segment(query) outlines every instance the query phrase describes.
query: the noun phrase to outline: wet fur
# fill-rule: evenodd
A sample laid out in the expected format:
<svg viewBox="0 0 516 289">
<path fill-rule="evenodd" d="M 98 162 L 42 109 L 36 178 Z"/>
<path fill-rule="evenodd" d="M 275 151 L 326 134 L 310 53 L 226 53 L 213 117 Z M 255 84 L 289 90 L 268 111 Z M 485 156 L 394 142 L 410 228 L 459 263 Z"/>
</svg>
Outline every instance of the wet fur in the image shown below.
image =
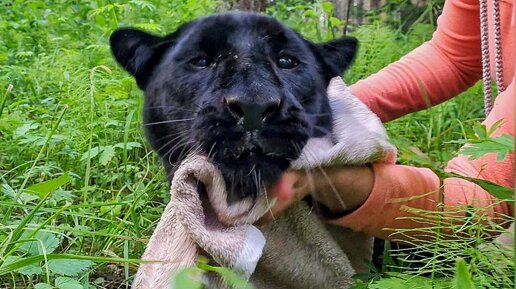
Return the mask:
<svg viewBox="0 0 516 289">
<path fill-rule="evenodd" d="M 112 34 L 110 41 L 114 57 L 130 73 L 134 76 L 139 86 L 145 93 L 144 124 L 147 137 L 153 148 L 162 158 L 170 179 L 176 167 L 187 154 L 193 151 L 207 155 L 220 169 L 229 187 L 231 198 L 235 200 L 258 195 L 259 186 L 273 183 L 298 155 L 309 138 L 322 136 L 332 130 L 331 114 L 326 89 L 331 78 L 341 75 L 353 60 L 357 43 L 355 39 L 347 37 L 321 44 L 314 44 L 272 18 L 252 13 L 227 13 L 202 18 L 183 25 L 175 32 L 164 37 L 159 37 L 131 28 L 119 29 Z M 261 129 L 251 131 L 244 129 L 224 103 L 224 98 L 229 96 L 257 102 L 267 99 L 274 99 L 280 101 L 279 109 L 265 119 Z M 299 64 L 291 69 L 280 68 L 277 62 L 281 54 L 296 58 Z M 201 56 L 214 62 L 202 69 L 191 64 Z"/>
</svg>

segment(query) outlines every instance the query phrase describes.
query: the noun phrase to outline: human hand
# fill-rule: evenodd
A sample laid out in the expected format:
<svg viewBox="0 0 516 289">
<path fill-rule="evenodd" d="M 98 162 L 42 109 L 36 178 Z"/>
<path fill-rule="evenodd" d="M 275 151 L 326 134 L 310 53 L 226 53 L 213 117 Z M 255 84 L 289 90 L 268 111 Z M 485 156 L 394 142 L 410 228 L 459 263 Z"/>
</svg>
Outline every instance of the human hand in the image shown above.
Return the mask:
<svg viewBox="0 0 516 289">
<path fill-rule="evenodd" d="M 256 223 L 262 225 L 269 223 L 291 205 L 310 194 L 315 201 L 322 204 L 333 214 L 340 214 L 354 210 L 364 203 L 372 189 L 374 181 L 373 169 L 369 166 L 365 165 L 363 166 L 339 166 L 323 168 L 319 168 L 309 171 L 288 171 L 284 173 L 278 182 L 269 188 L 267 196 L 276 198 L 276 202 L 272 208 Z"/>
</svg>

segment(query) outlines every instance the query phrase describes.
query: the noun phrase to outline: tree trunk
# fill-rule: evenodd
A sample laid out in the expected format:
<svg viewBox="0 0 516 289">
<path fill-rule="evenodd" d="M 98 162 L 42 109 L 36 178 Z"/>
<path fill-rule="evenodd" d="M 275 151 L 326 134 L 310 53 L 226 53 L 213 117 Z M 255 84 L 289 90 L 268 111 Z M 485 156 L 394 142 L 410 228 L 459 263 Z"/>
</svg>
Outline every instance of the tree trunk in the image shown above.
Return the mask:
<svg viewBox="0 0 516 289">
<path fill-rule="evenodd" d="M 342 20 L 347 20 L 348 14 L 348 8 L 351 0 L 331 0 L 332 4 L 333 2 L 334 10 L 334 16 Z"/>
<path fill-rule="evenodd" d="M 236 7 L 238 10 L 247 11 L 263 12 L 266 9 L 268 2 L 267 0 L 239 0 Z"/>
</svg>

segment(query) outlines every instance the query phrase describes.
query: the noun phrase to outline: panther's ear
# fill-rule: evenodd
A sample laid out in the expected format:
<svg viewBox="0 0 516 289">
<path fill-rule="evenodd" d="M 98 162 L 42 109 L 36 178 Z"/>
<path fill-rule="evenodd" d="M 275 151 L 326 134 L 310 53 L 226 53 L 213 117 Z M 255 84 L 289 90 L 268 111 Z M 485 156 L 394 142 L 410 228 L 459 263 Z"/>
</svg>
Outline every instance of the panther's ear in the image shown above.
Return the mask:
<svg viewBox="0 0 516 289">
<path fill-rule="evenodd" d="M 110 44 L 112 52 L 116 60 L 130 73 L 135 77 L 138 85 L 141 89 L 145 89 L 145 87 L 153 69 L 158 63 L 163 53 L 171 44 L 170 40 L 149 34 L 139 30 L 131 28 L 122 28 L 113 32 L 110 38 Z"/>
<path fill-rule="evenodd" d="M 341 75 L 349 66 L 352 62 L 355 56 L 358 45 L 358 39 L 351 37 L 342 37 L 328 42 L 315 45 L 316 53 L 322 65 L 323 71 L 322 71 L 328 81 L 332 78 Z"/>
</svg>

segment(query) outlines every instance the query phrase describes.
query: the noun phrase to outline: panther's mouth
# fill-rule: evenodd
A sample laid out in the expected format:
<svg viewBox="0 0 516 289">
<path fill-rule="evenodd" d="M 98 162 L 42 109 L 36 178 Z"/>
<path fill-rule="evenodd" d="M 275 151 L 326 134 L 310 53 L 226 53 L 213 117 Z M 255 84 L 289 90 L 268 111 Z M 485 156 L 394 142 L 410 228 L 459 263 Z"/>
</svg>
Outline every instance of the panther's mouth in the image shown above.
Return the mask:
<svg viewBox="0 0 516 289">
<path fill-rule="evenodd" d="M 274 183 L 284 170 L 286 170 L 290 164 L 290 160 L 282 157 L 280 153 L 274 152 L 267 152 L 259 145 L 254 144 L 226 150 L 219 154 L 215 154 L 213 159 L 220 169 L 228 187 L 228 202 L 238 201 L 247 197 L 257 197 L 265 188 Z"/>
<path fill-rule="evenodd" d="M 279 117 L 266 121 L 260 129 L 253 129 L 241 126 L 232 118 L 224 118 L 214 114 L 200 116 L 193 127 L 198 131 L 193 137 L 200 146 L 202 151 L 220 170 L 227 185 L 229 201 L 237 201 L 249 197 L 256 198 L 262 193 L 263 189 L 275 183 L 281 175 L 299 155 L 309 135 L 308 124 L 302 117 L 296 115 Z"/>
<path fill-rule="evenodd" d="M 231 158 L 236 159 L 249 159 L 258 158 L 264 155 L 266 155 L 265 154 L 262 148 L 258 146 L 254 145 L 249 145 L 236 150 L 235 152 L 231 154 Z"/>
</svg>

